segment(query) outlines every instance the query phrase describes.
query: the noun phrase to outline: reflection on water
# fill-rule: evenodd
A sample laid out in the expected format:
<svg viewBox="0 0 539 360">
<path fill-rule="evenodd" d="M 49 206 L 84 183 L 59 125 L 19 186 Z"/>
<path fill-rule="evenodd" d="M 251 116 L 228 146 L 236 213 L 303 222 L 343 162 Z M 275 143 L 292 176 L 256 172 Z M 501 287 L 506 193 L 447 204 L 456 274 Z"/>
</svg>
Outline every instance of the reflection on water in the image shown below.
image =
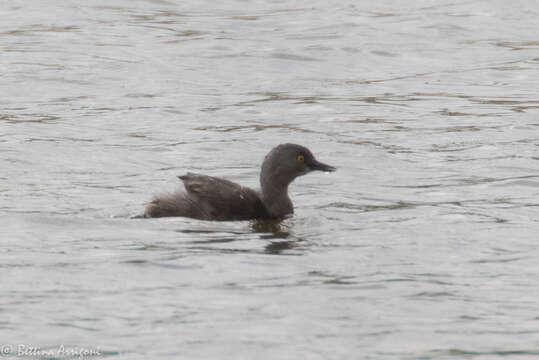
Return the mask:
<svg viewBox="0 0 539 360">
<path fill-rule="evenodd" d="M 286 250 L 290 250 L 295 248 L 299 245 L 297 240 L 293 241 L 273 241 L 264 247 L 265 253 L 275 255 L 283 254 Z"/>
<path fill-rule="evenodd" d="M 539 184 L 538 144 L 539 76 L 537 2 L 408 2 L 259 2 L 129 1 L 76 3 L 46 0 L 37 6 L 31 2 L 5 2 L 0 30 L 2 61 L 0 121 L 0 245 L 2 276 L 3 343 L 53 348 L 66 344 L 99 349 L 103 355 L 133 355 L 154 359 L 175 357 L 204 359 L 265 357 L 288 358 L 295 354 L 314 359 L 363 357 L 377 359 L 420 359 L 524 357 L 536 356 L 538 279 Z M 261 162 L 269 149 L 282 142 L 302 143 L 339 168 L 339 172 L 298 178 L 288 189 L 295 206 L 294 216 L 281 222 L 206 222 L 182 218 L 146 219 L 138 218 L 152 194 L 176 190 L 180 185 L 177 176 L 189 171 L 224 177 L 255 189 Z"/>
<path fill-rule="evenodd" d="M 265 237 L 266 238 L 288 238 L 290 234 L 287 228 L 291 225 L 284 224 L 282 220 L 255 220 L 257 221 L 252 221 L 250 225 L 253 232 L 255 233 L 272 234 Z"/>
<path fill-rule="evenodd" d="M 290 231 L 291 224 L 276 220 L 260 220 L 252 222 L 251 227 L 254 233 L 260 233 L 260 239 L 271 241 L 264 248 L 265 253 L 275 255 L 285 254 L 290 254 L 287 250 L 297 249 L 304 240 L 293 236 Z M 294 254 L 298 254 L 296 251 Z"/>
<path fill-rule="evenodd" d="M 278 220 L 256 220 L 258 221 L 242 222 L 249 225 L 243 230 L 237 231 L 230 231 L 225 224 L 220 227 L 211 226 L 210 228 L 179 229 L 177 232 L 195 236 L 199 235 L 204 238 L 188 241 L 181 241 L 185 244 L 189 244 L 189 249 L 205 250 L 209 251 L 213 249 L 214 251 L 229 253 L 233 252 L 258 253 L 260 252 L 259 246 L 250 249 L 241 248 L 245 241 L 253 243 L 254 240 L 252 235 L 257 235 L 259 240 L 264 241 L 267 245 L 264 246 L 264 253 L 277 255 L 282 253 L 287 250 L 298 248 L 299 244 L 303 240 L 294 238 L 289 231 L 290 224 L 286 224 L 282 221 Z M 224 248 L 219 245 L 230 244 L 230 247 Z M 231 246 L 238 246 L 235 249 Z M 218 247 L 211 247 L 215 245 Z"/>
</svg>

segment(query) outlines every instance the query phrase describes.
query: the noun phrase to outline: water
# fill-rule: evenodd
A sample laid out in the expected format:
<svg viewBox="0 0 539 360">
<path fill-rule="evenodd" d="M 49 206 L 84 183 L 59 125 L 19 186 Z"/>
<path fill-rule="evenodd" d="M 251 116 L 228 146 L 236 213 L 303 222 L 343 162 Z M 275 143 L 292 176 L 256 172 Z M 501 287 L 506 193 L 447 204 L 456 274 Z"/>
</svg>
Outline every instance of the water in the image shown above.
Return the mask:
<svg viewBox="0 0 539 360">
<path fill-rule="evenodd" d="M 193 1 L 46 1 L 34 2 L 13 1 L 1 3 L 0 119 L 1 349 L 6 358 L 80 358 L 81 351 L 113 359 L 299 359 L 530 359 L 539 357 L 539 154 L 539 4 L 534 1 L 434 1 L 333 2 L 319 1 L 228 1 L 224 3 Z M 244 222 L 215 223 L 186 219 L 134 219 L 154 194 L 181 187 L 177 176 L 189 171 L 221 176 L 257 188 L 259 167 L 265 154 L 281 141 L 308 145 L 319 159 L 340 168 L 333 174 L 313 174 L 300 178 L 290 187 L 297 214 L 279 225 Z"/>
</svg>

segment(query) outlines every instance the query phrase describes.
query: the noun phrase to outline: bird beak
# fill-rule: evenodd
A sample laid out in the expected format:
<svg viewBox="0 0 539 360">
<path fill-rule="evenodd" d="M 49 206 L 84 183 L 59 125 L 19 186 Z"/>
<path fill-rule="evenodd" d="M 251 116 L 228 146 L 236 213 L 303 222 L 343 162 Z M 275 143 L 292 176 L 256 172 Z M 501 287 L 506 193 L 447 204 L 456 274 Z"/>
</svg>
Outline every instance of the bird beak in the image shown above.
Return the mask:
<svg viewBox="0 0 539 360">
<path fill-rule="evenodd" d="M 313 159 L 311 163 L 310 162 L 309 167 L 311 170 L 315 170 L 328 172 L 332 172 L 336 170 L 336 168 L 332 166 L 322 163 L 314 159 Z"/>
</svg>

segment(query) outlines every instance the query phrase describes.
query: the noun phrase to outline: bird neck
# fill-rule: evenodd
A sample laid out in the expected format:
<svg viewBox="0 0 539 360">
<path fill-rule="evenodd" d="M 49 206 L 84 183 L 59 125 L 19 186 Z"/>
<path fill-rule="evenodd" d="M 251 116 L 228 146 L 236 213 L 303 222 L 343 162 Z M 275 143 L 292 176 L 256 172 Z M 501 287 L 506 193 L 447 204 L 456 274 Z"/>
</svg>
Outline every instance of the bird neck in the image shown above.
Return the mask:
<svg viewBox="0 0 539 360">
<path fill-rule="evenodd" d="M 288 195 L 288 183 L 272 182 L 272 178 L 265 178 L 261 176 L 261 195 L 262 201 L 271 216 L 276 217 L 282 217 L 293 213 L 293 205 Z"/>
</svg>

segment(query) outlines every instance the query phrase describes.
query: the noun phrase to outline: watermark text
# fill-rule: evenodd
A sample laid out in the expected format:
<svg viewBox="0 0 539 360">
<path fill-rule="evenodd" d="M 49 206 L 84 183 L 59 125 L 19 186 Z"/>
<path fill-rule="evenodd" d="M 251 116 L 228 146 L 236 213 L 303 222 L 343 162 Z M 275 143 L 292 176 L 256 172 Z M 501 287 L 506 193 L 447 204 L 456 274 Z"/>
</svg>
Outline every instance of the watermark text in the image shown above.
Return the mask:
<svg viewBox="0 0 539 360">
<path fill-rule="evenodd" d="M 84 359 L 103 355 L 102 351 L 98 348 L 67 346 L 63 344 L 53 348 L 46 348 L 46 349 L 36 346 L 25 344 L 0 344 L 0 357 L 5 356 L 30 357 L 57 357 L 69 359 Z"/>
</svg>

